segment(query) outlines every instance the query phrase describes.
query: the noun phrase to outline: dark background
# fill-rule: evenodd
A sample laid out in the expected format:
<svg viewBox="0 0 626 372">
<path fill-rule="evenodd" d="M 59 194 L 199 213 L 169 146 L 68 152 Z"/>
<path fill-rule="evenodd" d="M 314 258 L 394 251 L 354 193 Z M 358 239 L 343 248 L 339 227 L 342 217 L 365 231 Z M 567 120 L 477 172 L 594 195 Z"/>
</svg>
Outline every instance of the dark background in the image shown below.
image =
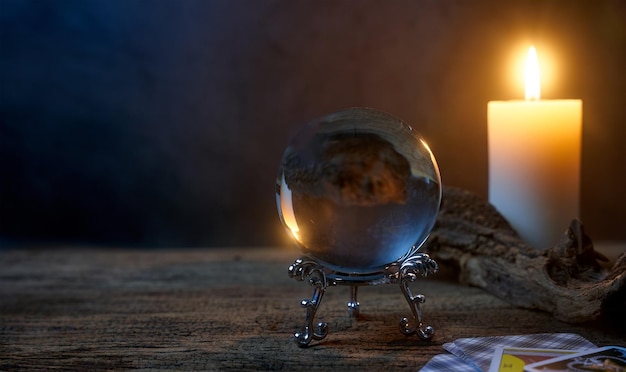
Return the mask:
<svg viewBox="0 0 626 372">
<path fill-rule="evenodd" d="M 444 182 L 487 196 L 487 151 L 486 104 L 490 100 L 523 98 L 523 85 L 514 80 L 512 62 L 533 42 L 552 67 L 542 87 L 543 98 L 581 98 L 584 102 L 581 218 L 595 240 L 626 240 L 626 143 L 626 3 L 618 0 L 592 1 L 315 0 L 54 0 L 46 1 L 0 0 L 0 245 L 32 243 L 138 246 L 204 246 L 284 244 L 287 238 L 278 221 L 274 196 L 274 180 L 282 151 L 298 126 L 311 119 L 349 106 L 369 106 L 392 113 L 415 127 L 429 142 L 439 162 Z"/>
</svg>

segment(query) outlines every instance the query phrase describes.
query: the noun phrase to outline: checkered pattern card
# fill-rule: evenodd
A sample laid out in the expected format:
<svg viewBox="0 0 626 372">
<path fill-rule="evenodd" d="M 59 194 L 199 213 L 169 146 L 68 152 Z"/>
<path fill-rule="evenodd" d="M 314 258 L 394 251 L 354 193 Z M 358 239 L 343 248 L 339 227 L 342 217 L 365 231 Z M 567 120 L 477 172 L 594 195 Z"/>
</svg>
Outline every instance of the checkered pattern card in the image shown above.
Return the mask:
<svg viewBox="0 0 626 372">
<path fill-rule="evenodd" d="M 424 372 L 447 371 L 488 371 L 496 349 L 505 347 L 520 348 L 574 350 L 581 351 L 595 348 L 597 346 L 578 335 L 569 333 L 559 333 L 553 334 L 544 333 L 540 334 L 471 338 L 462 338 L 443 345 L 444 349 L 451 354 L 438 355 L 429 361 L 420 371 Z"/>
</svg>

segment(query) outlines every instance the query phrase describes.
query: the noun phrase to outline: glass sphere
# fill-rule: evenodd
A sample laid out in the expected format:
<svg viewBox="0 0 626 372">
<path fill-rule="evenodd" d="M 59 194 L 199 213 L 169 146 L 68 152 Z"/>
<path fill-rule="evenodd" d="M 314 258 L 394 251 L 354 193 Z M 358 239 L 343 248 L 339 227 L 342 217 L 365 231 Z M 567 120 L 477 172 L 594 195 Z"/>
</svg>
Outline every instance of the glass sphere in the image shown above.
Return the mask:
<svg viewBox="0 0 626 372">
<path fill-rule="evenodd" d="M 290 142 L 283 154 L 277 179 L 276 198 L 281 221 L 302 251 L 320 261 L 328 268 L 345 273 L 368 273 L 380 271 L 388 264 L 398 261 L 415 252 L 427 238 L 436 220 L 441 199 L 441 179 L 436 161 L 427 144 L 415 130 L 396 117 L 373 109 L 353 108 L 326 115 L 305 125 Z"/>
</svg>

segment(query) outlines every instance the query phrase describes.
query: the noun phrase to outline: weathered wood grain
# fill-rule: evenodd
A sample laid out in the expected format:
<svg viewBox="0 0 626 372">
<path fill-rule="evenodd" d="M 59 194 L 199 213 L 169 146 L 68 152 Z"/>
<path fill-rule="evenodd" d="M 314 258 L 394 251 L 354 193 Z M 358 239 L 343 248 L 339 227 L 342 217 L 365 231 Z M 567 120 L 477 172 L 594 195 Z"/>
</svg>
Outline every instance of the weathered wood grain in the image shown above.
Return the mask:
<svg viewBox="0 0 626 372">
<path fill-rule="evenodd" d="M 298 348 L 291 336 L 304 322 L 304 311 L 299 305 L 300 299 L 311 296 L 311 287 L 288 278 L 287 267 L 298 255 L 298 251 L 287 249 L 158 250 L 154 251 L 78 249 L 58 250 L 0 250 L 0 370 L 118 370 L 122 369 L 221 370 L 417 370 L 433 356 L 443 352 L 441 345 L 456 338 L 543 332 L 576 332 L 598 344 L 624 344 L 624 335 L 600 324 L 586 325 L 567 325 L 544 313 L 516 308 L 477 288 L 461 286 L 445 278 L 450 276 L 445 270 L 428 279 L 416 282 L 413 287 L 427 296 L 424 312 L 425 321 L 435 327 L 436 335 L 431 343 L 403 336 L 398 329 L 398 319 L 411 313 L 397 286 L 366 287 L 360 289 L 361 316 L 355 320 L 347 316 L 346 303 L 349 299 L 349 287 L 330 287 L 323 300 L 317 319 L 329 322 L 330 332 L 326 339 L 307 348 Z"/>
<path fill-rule="evenodd" d="M 444 187 L 441 207 L 428 248 L 433 257 L 442 263 L 451 264 L 458 269 L 460 282 L 480 287 L 516 306 L 546 311 L 561 320 L 573 323 L 593 321 L 603 316 L 608 317 L 619 315 L 615 320 L 623 324 L 626 310 L 626 248 L 611 268 L 607 269 L 602 263 L 608 260 L 594 248 L 593 240 L 584 232 L 583 224 L 577 219 L 572 220 L 569 226 L 564 226 L 561 239 L 552 247 L 545 248 L 528 246 L 491 204 L 468 191 L 452 187 Z"/>
</svg>

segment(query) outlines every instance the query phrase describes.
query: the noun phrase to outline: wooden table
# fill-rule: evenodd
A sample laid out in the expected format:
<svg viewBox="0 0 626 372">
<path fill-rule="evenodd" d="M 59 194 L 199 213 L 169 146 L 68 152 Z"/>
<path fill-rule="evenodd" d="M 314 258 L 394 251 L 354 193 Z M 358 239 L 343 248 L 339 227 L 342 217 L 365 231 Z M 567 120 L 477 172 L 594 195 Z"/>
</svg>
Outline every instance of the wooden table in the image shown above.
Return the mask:
<svg viewBox="0 0 626 372">
<path fill-rule="evenodd" d="M 424 320 L 435 327 L 436 334 L 432 342 L 421 341 L 416 337 L 405 337 L 399 331 L 399 318 L 410 315 L 410 310 L 397 285 L 362 287 L 359 292 L 361 315 L 355 319 L 348 316 L 349 287 L 329 287 L 322 303 L 316 320 L 329 322 L 330 332 L 326 339 L 301 349 L 292 341 L 292 333 L 304 324 L 305 310 L 299 306 L 301 298 L 311 298 L 312 287 L 289 278 L 286 269 L 299 254 L 293 249 L 202 249 L 194 250 L 56 249 L 0 250 L 0 370 L 52 369 L 71 370 L 167 369 L 172 370 L 417 370 L 436 354 L 444 353 L 441 344 L 463 337 L 522 334 L 545 332 L 574 332 L 599 345 L 617 344 L 624 346 L 626 337 L 612 324 L 573 325 L 562 323 L 544 313 L 515 308 L 479 289 L 457 285 L 446 270 L 412 284 L 413 291 L 425 294 Z"/>
</svg>

